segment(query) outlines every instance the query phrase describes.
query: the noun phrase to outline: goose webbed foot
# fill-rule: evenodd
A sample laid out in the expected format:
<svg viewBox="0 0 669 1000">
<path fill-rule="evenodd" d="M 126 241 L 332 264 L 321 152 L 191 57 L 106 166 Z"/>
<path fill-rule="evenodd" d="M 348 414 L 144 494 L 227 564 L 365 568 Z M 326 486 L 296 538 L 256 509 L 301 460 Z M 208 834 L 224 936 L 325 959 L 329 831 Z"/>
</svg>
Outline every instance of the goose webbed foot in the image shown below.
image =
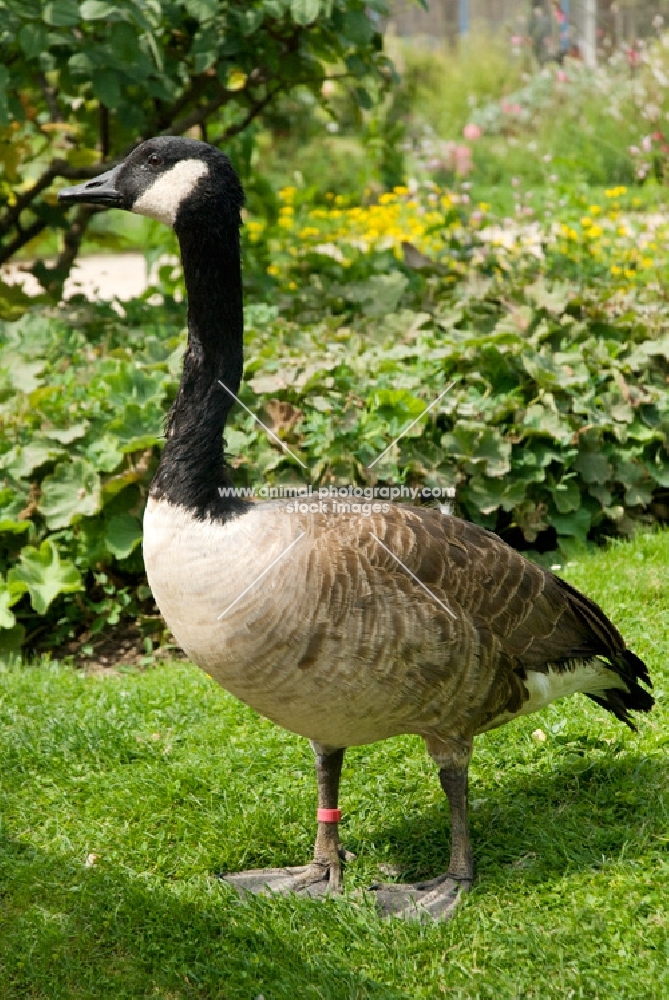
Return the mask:
<svg viewBox="0 0 669 1000">
<path fill-rule="evenodd" d="M 444 874 L 430 880 L 408 884 L 389 884 L 379 883 L 371 886 L 368 892 L 375 897 L 376 906 L 383 917 L 397 917 L 409 920 L 429 919 L 447 921 L 452 917 L 464 893 L 471 887 L 471 880 L 454 878 L 448 874 Z"/>
<path fill-rule="evenodd" d="M 257 869 L 221 876 L 222 880 L 236 888 L 242 895 L 247 892 L 266 895 L 274 893 L 283 894 L 294 894 L 299 896 L 317 898 L 329 894 L 342 892 L 342 862 L 352 857 L 349 853 L 339 849 L 335 855 L 327 859 L 315 859 L 308 866 Z"/>
</svg>

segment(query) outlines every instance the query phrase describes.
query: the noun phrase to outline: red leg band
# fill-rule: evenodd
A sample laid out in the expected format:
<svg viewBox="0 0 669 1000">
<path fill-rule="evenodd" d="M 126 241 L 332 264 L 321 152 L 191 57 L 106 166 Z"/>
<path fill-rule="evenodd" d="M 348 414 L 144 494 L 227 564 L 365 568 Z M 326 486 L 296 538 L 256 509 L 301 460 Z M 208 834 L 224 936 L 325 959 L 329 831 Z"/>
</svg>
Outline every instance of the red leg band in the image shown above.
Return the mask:
<svg viewBox="0 0 669 1000">
<path fill-rule="evenodd" d="M 318 822 L 331 823 L 337 823 L 341 821 L 342 813 L 340 809 L 329 809 L 319 808 L 317 811 L 317 818 Z"/>
</svg>

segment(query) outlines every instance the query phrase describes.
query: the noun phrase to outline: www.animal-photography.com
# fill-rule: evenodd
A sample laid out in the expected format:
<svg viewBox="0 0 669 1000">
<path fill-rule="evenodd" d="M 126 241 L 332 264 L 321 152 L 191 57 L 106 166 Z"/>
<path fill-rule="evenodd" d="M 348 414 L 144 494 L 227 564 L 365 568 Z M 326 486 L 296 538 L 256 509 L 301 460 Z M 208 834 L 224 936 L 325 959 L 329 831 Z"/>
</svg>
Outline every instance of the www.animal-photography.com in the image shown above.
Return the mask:
<svg viewBox="0 0 669 1000">
<path fill-rule="evenodd" d="M 0 944 L 0 996 L 9 1000 L 435 1000 L 659 1000 L 669 998 L 667 701 L 669 637 L 669 0 L 265 0 L 245 5 L 226 0 L 0 0 Z"/>
</svg>

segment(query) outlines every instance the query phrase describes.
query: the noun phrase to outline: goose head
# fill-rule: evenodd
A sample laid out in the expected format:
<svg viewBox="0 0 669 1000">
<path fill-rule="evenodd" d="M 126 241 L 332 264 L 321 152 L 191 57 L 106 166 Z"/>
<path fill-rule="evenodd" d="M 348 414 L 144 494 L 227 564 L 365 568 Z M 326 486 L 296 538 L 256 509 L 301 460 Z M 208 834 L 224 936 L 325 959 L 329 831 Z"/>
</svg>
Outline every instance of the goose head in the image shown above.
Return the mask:
<svg viewBox="0 0 669 1000">
<path fill-rule="evenodd" d="M 200 221 L 208 227 L 226 221 L 238 228 L 244 197 L 240 182 L 227 156 L 215 147 L 200 141 L 181 137 L 161 136 L 143 142 L 118 166 L 79 185 L 62 189 L 57 196 L 63 204 L 82 203 L 122 209 L 157 220 L 173 228 L 177 232 L 197 228 Z"/>
</svg>

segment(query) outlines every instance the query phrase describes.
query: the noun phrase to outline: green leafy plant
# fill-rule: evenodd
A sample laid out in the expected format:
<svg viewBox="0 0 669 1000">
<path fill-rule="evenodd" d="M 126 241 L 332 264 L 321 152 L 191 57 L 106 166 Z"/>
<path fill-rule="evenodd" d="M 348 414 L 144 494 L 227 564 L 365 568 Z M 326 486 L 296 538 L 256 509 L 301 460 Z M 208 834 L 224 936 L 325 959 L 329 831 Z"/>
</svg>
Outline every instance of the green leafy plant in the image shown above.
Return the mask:
<svg viewBox="0 0 669 1000">
<path fill-rule="evenodd" d="M 669 350 L 666 297 L 659 293 L 654 268 L 642 268 L 637 236 L 631 230 L 600 258 L 595 252 L 609 216 L 598 214 L 601 236 L 593 235 L 593 220 L 565 223 L 554 235 L 544 234 L 541 256 L 521 238 L 498 246 L 452 198 L 429 189 L 425 211 L 418 194 L 399 189 L 368 208 L 312 210 L 304 194 L 293 188 L 280 192 L 278 217 L 265 226 L 250 219 L 246 241 L 248 287 L 246 371 L 241 399 L 305 462 L 308 474 L 238 407 L 225 435 L 236 484 L 245 487 L 294 483 L 454 487 L 458 511 L 528 551 L 570 553 L 588 543 L 666 518 L 669 483 Z M 161 267 L 157 286 L 122 309 L 76 301 L 57 310 L 36 310 L 0 327 L 0 532 L 0 645 L 51 646 L 73 639 L 86 643 L 122 616 L 141 617 L 149 630 L 157 627 L 141 560 L 141 516 L 160 451 L 165 414 L 176 392 L 183 347 L 179 269 Z M 453 380 L 455 386 L 378 462 L 374 461 Z M 415 237 L 423 250 L 402 242 L 406 235 Z"/>
</svg>

